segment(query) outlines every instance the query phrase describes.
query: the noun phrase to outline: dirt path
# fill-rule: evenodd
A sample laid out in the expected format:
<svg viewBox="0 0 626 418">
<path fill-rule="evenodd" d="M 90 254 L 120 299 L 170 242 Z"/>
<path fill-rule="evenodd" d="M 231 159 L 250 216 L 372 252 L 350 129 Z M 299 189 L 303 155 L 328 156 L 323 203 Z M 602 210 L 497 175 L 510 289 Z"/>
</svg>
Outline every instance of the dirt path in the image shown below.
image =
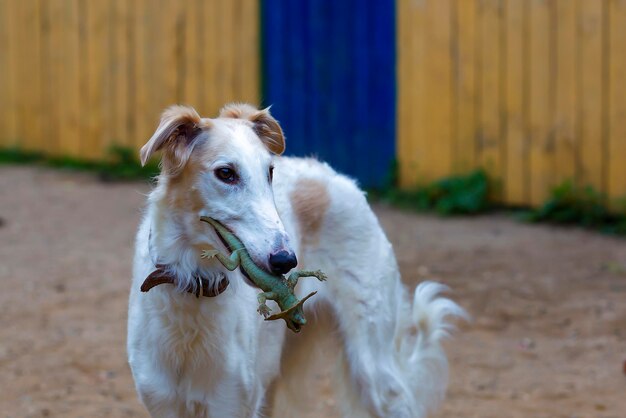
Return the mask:
<svg viewBox="0 0 626 418">
<path fill-rule="evenodd" d="M 626 356 L 626 241 L 582 231 L 523 225 L 498 216 L 448 220 L 407 214 L 383 207 L 376 209 L 395 246 L 405 281 L 410 285 L 431 277 L 452 286 L 455 297 L 474 317 L 448 346 L 451 359 L 451 384 L 448 398 L 436 417 L 626 418 L 626 378 L 621 369 Z M 0 172 L 0 216 L 5 222 L 0 228 L 0 320 L 0 417 L 148 417 L 137 401 L 125 356 L 125 321 L 133 238 L 147 188 L 144 184 L 107 185 L 96 182 L 91 177 L 33 168 L 1 167 Z M 334 417 L 334 400 L 327 394 L 315 404 L 303 406 L 310 416 Z M 323 371 L 313 378 L 322 384 L 327 380 Z"/>
</svg>

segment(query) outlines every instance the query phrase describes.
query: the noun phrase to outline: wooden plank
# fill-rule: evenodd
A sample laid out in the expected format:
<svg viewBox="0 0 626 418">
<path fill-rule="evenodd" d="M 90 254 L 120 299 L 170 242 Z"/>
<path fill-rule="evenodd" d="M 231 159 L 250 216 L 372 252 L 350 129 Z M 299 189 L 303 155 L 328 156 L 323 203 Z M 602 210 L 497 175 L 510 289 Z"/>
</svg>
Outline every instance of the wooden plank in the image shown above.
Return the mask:
<svg viewBox="0 0 626 418">
<path fill-rule="evenodd" d="M 59 103 L 60 93 L 59 78 L 62 70 L 59 62 L 57 49 L 61 42 L 58 36 L 58 31 L 52 32 L 52 25 L 53 25 L 50 6 L 49 2 L 43 2 L 40 6 L 41 32 L 41 65 L 43 70 L 41 76 L 42 81 L 41 92 L 41 104 L 47 110 L 41 114 L 41 125 L 42 131 L 46 133 L 47 139 L 46 143 L 41 145 L 39 150 L 44 152 L 55 153 L 59 143 L 60 107 Z"/>
<path fill-rule="evenodd" d="M 213 82 L 211 78 L 211 69 L 213 58 L 213 51 L 197 55 L 199 59 L 198 64 L 200 69 L 198 87 L 199 93 L 199 107 L 202 111 L 201 115 L 206 116 L 215 116 L 217 109 L 212 107 Z M 200 44 L 207 45 L 207 42 L 212 42 L 212 35 L 214 28 L 209 27 L 211 23 L 209 16 L 210 11 L 213 7 L 213 5 L 203 1 L 199 0 L 197 7 L 199 21 L 198 30 L 198 36 Z"/>
<path fill-rule="evenodd" d="M 14 147 L 18 145 L 18 141 L 16 125 L 16 59 L 17 55 L 16 28 L 16 6 L 15 2 L 9 1 L 2 1 L 0 4 L 0 66 L 3 70 L 3 74 L 0 78 L 0 147 Z"/>
<path fill-rule="evenodd" d="M 132 70 L 131 65 L 133 42 L 129 37 L 130 25 L 130 5 L 126 0 L 112 0 L 111 5 L 111 14 L 110 27 L 111 47 L 110 54 L 111 60 L 109 68 L 110 74 L 110 87 L 111 93 L 109 106 L 110 110 L 111 142 L 108 146 L 114 144 L 124 147 L 137 148 L 133 139 L 130 118 L 135 116 L 131 112 L 129 92 L 133 91 L 129 79 Z"/>
<path fill-rule="evenodd" d="M 489 176 L 497 181 L 501 180 L 504 169 L 504 164 L 502 156 L 504 149 L 504 143 L 501 130 L 501 91 L 502 87 L 501 72 L 501 59 L 500 12 L 501 4 L 496 0 L 483 0 L 479 3 L 478 16 L 480 30 L 479 65 L 480 71 L 479 118 L 477 152 L 477 163 L 487 171 Z M 500 198 L 500 189 L 494 193 L 493 198 Z"/>
<path fill-rule="evenodd" d="M 466 173 L 475 168 L 476 160 L 476 149 L 475 142 L 477 123 L 477 111 L 476 107 L 477 91 L 476 79 L 477 75 L 476 47 L 477 37 L 477 0 L 456 0 L 453 4 L 454 28 L 455 36 L 453 40 L 453 71 L 455 95 L 454 94 L 455 134 L 453 149 L 453 170 L 457 173 Z"/>
<path fill-rule="evenodd" d="M 609 80 L 609 130 L 608 161 L 604 162 L 608 165 L 608 194 L 613 198 L 624 198 L 626 194 L 626 164 L 624 160 L 626 156 L 626 33 L 626 0 L 611 0 L 608 14 L 610 18 L 610 32 L 609 36 L 610 42 L 608 51 L 610 55 Z M 615 207 L 623 211 L 625 207 Z"/>
<path fill-rule="evenodd" d="M 424 95 L 428 101 L 424 114 L 425 130 L 425 138 L 429 146 L 423 146 L 418 156 L 419 160 L 419 165 L 426 173 L 424 180 L 431 180 L 443 177 L 450 173 L 452 164 L 451 136 L 452 132 L 451 122 L 452 94 L 452 66 L 450 53 L 451 33 L 451 2 L 447 0 L 429 0 L 426 4 L 426 14 L 425 29 L 426 49 L 425 76 L 428 81 L 424 86 Z M 425 145 L 421 140 L 421 145 Z"/>
<path fill-rule="evenodd" d="M 48 44 L 51 68 L 54 72 L 52 76 L 52 87 L 49 91 L 52 96 L 48 99 L 56 104 L 58 115 L 50 115 L 56 118 L 58 136 L 57 145 L 54 150 L 50 149 L 51 153 L 64 156 L 80 157 L 80 151 L 81 131 L 80 127 L 81 109 L 81 89 L 79 73 L 80 37 L 78 0 L 69 0 L 62 2 L 47 2 L 50 27 L 50 43 Z"/>
<path fill-rule="evenodd" d="M 90 19 L 89 12 L 90 7 L 88 3 L 77 0 L 77 19 L 79 27 L 77 31 L 78 51 L 77 49 L 78 63 L 78 70 L 77 77 L 78 87 L 79 105 L 84 112 L 78 120 L 78 129 L 79 141 L 77 145 L 76 156 L 83 159 L 87 158 L 84 152 L 88 152 L 91 144 L 90 131 L 90 127 L 97 116 L 91 113 L 90 101 L 92 70 L 89 60 L 90 42 L 92 35 L 92 26 L 94 22 Z"/>
<path fill-rule="evenodd" d="M 529 149 L 529 140 L 526 128 L 526 107 L 527 95 L 525 69 L 527 61 L 527 52 L 528 40 L 525 36 L 528 23 L 528 10 L 525 0 L 507 0 L 505 7 L 506 43 L 505 65 L 506 69 L 505 81 L 506 97 L 505 109 L 506 119 L 506 131 L 505 135 L 507 158 L 504 187 L 505 191 L 504 199 L 508 205 L 523 205 L 528 203 L 529 173 L 528 155 Z"/>
<path fill-rule="evenodd" d="M 212 29 L 211 34 L 213 49 L 211 52 L 213 58 L 212 63 L 212 79 L 213 83 L 211 87 L 212 102 L 212 106 L 216 111 L 224 104 L 228 89 L 228 78 L 225 69 L 228 64 L 227 52 L 220 40 L 226 32 L 227 20 L 225 15 L 228 8 L 226 2 L 216 2 L 210 6 L 212 17 Z"/>
<path fill-rule="evenodd" d="M 529 111 L 530 145 L 529 155 L 530 159 L 530 204 L 539 205 L 544 202 L 552 186 L 554 161 L 554 138 L 551 128 L 551 123 L 553 112 L 553 98 L 554 94 L 553 65 L 551 46 L 552 42 L 550 4 L 542 0 L 533 0 L 530 4 L 530 23 L 529 72 L 530 82 Z"/>
<path fill-rule="evenodd" d="M 555 166 L 553 182 L 559 184 L 567 180 L 575 180 L 576 172 L 576 160 L 577 138 L 576 122 L 578 101 L 576 85 L 577 53 L 577 24 L 576 3 L 569 0 L 558 0 L 556 4 L 557 23 L 556 28 L 556 40 L 557 50 L 553 52 L 556 56 L 556 102 L 554 118 L 554 134 Z"/>
<path fill-rule="evenodd" d="M 79 16 L 79 7 L 78 0 L 66 0 L 64 4 L 62 25 L 63 29 L 64 61 L 64 72 L 62 84 L 62 89 L 65 103 L 63 107 L 65 113 L 62 125 L 59 126 L 60 142 L 59 154 L 80 157 L 87 157 L 81 154 L 81 128 L 80 124 L 81 118 L 85 113 L 81 110 L 83 103 L 81 95 L 80 72 L 80 45 L 83 41 L 81 32 L 85 24 L 83 16 Z"/>
<path fill-rule="evenodd" d="M 182 96 L 182 78 L 186 75 L 183 73 L 184 67 L 179 64 L 184 62 L 185 23 L 184 4 L 178 0 L 163 0 L 163 12 L 158 14 L 158 19 L 160 31 L 163 37 L 162 41 L 165 47 L 162 53 L 159 57 L 159 61 L 163 68 L 163 84 L 165 88 L 160 94 L 160 100 L 157 101 L 157 108 L 156 113 L 159 114 L 163 109 L 172 104 L 178 103 L 187 104 Z"/>
<path fill-rule="evenodd" d="M 112 100 L 110 63 L 112 63 L 110 26 L 111 20 L 110 12 L 112 11 L 108 1 L 82 3 L 83 9 L 81 19 L 86 26 L 82 33 L 81 45 L 85 45 L 86 51 L 82 54 L 83 60 L 81 67 L 81 80 L 85 79 L 86 85 L 81 85 L 82 99 L 82 107 L 85 111 L 82 117 L 80 155 L 85 158 L 93 160 L 102 158 L 107 156 L 112 144 L 112 120 L 111 109 L 108 105 Z"/>
<path fill-rule="evenodd" d="M 203 66 L 204 70 L 204 78 L 205 88 L 203 93 L 206 100 L 206 108 L 210 115 L 216 114 L 220 108 L 224 103 L 221 103 L 223 81 L 220 77 L 219 71 L 221 60 L 219 54 L 221 22 L 222 19 L 219 14 L 220 10 L 219 7 L 221 2 L 205 2 L 203 6 L 204 18 L 205 23 L 204 27 L 205 45 L 211 45 L 215 47 L 208 51 L 204 55 L 206 59 Z"/>
<path fill-rule="evenodd" d="M 260 32 L 259 23 L 259 2 L 256 0 L 243 0 L 241 12 L 242 16 L 242 26 L 240 29 L 242 36 L 242 43 L 239 47 L 242 56 L 241 87 L 241 100 L 258 105 L 260 98 L 260 60 L 259 47 L 260 43 L 259 36 Z"/>
<path fill-rule="evenodd" d="M 144 11 L 147 15 L 147 37 L 144 41 L 146 73 L 145 94 L 148 99 L 148 103 L 143 124 L 138 132 L 145 140 L 151 136 L 157 125 L 159 116 L 165 107 L 177 103 L 177 89 L 178 85 L 177 72 L 177 63 L 180 57 L 179 53 L 182 23 L 178 0 L 159 0 L 156 6 L 153 2 L 147 2 Z"/>
<path fill-rule="evenodd" d="M 183 56 L 179 63 L 179 67 L 177 76 L 179 85 L 178 88 L 182 88 L 182 91 L 176 93 L 178 97 L 177 102 L 184 103 L 192 106 L 200 112 L 204 111 L 201 107 L 201 92 L 200 85 L 203 71 L 201 57 L 203 53 L 204 46 L 200 37 L 200 25 L 203 24 L 199 18 L 200 14 L 197 8 L 197 3 L 195 0 L 190 4 L 185 4 L 181 10 L 185 17 L 181 20 L 183 26 L 184 36 L 181 47 Z"/>
<path fill-rule="evenodd" d="M 243 35 L 244 30 L 242 7 L 243 0 L 233 0 L 229 2 L 231 13 L 231 24 L 232 26 L 230 38 L 233 45 L 232 56 L 232 70 L 231 74 L 232 80 L 232 93 L 235 100 L 240 102 L 244 101 L 243 98 L 242 82 L 245 69 L 243 65 L 245 58 L 242 53 L 242 49 L 244 48 Z"/>
<path fill-rule="evenodd" d="M 602 144 L 603 100 L 602 77 L 603 73 L 602 46 L 602 0 L 579 0 L 578 43 L 580 50 L 578 70 L 579 74 L 579 113 L 580 147 L 578 151 L 580 158 L 580 164 L 578 168 L 578 179 L 583 184 L 593 186 L 596 190 L 603 191 L 604 187 L 602 164 L 603 149 Z"/>
<path fill-rule="evenodd" d="M 407 66 L 408 56 L 407 45 L 409 44 L 410 34 L 408 27 L 409 20 L 406 8 L 408 4 L 402 0 L 397 0 L 396 5 L 397 10 L 396 17 L 396 36 L 397 64 L 396 71 L 398 96 L 397 96 L 396 141 L 396 158 L 398 162 L 398 172 L 400 184 L 406 185 L 408 173 L 406 157 L 410 151 L 407 143 L 408 107 L 408 100 L 409 94 L 406 92 L 409 86 L 405 84 L 409 72 Z"/>
<path fill-rule="evenodd" d="M 161 1 L 158 5 L 150 0 L 141 0 L 137 6 L 135 18 L 139 20 L 136 32 L 138 50 L 135 62 L 137 74 L 136 85 L 137 104 L 136 111 L 136 138 L 139 142 L 139 146 L 147 141 L 157 126 L 160 109 L 156 102 L 160 93 L 154 90 L 161 88 L 160 83 L 163 69 L 159 67 L 158 58 L 165 47 L 160 43 L 162 38 L 162 31 L 159 25 L 159 15 L 163 6 Z"/>
<path fill-rule="evenodd" d="M 160 42 L 162 46 L 162 52 L 159 56 L 159 63 L 163 69 L 163 77 L 162 82 L 163 89 L 159 91 L 159 98 L 156 102 L 156 113 L 158 114 L 166 107 L 172 104 L 181 102 L 183 98 L 179 94 L 179 76 L 184 78 L 184 74 L 179 74 L 180 68 L 177 63 L 184 61 L 184 17 L 182 3 L 178 0 L 163 0 L 163 9 L 158 15 L 159 26 L 155 29 L 159 31 L 161 38 Z"/>
<path fill-rule="evenodd" d="M 153 51 L 161 46 L 152 39 L 154 20 L 154 10 L 159 8 L 150 5 L 144 0 L 136 0 L 128 3 L 133 6 L 130 10 L 130 35 L 132 43 L 130 54 L 132 58 L 131 68 L 132 72 L 129 81 L 129 108 L 131 116 L 130 131 L 134 145 L 138 149 L 149 139 L 150 135 L 156 128 L 159 116 L 150 96 L 150 90 L 157 86 L 154 82 L 154 73 L 160 71 L 160 68 L 151 68 Z"/>
<path fill-rule="evenodd" d="M 15 117 L 16 137 L 21 147 L 27 150 L 47 150 L 53 143 L 47 135 L 42 135 L 40 117 L 42 113 L 41 88 L 41 62 L 40 9 L 38 0 L 25 0 L 16 3 L 15 8 L 16 15 L 14 16 L 16 24 L 15 41 L 17 46 L 15 79 L 18 92 L 15 102 L 16 113 Z"/>
<path fill-rule="evenodd" d="M 428 180 L 426 176 L 426 168 L 421 166 L 421 156 L 428 152 L 428 145 L 429 141 L 426 135 L 425 123 L 427 100 L 425 92 L 425 87 L 427 79 L 425 73 L 425 64 L 427 56 L 426 47 L 427 42 L 425 24 L 427 19 L 425 7 L 425 0 L 416 4 L 411 14 L 411 20 L 413 27 L 406 28 L 411 32 L 411 54 L 409 64 L 409 76 L 407 80 L 407 86 L 411 95 L 409 106 L 410 111 L 407 140 L 409 145 L 409 161 L 408 168 L 411 173 L 409 180 L 411 184 L 423 183 Z M 409 4 L 416 3 L 408 0 Z"/>
<path fill-rule="evenodd" d="M 399 75 L 398 84 L 398 90 L 402 98 L 399 102 L 398 157 L 400 168 L 400 186 L 407 187 L 417 184 L 423 177 L 426 171 L 420 164 L 420 153 L 428 151 L 429 142 L 425 135 L 424 125 L 425 109 L 424 87 L 425 83 L 424 71 L 425 51 L 425 1 L 398 0 L 398 29 L 399 33 L 398 58 L 403 70 Z"/>
<path fill-rule="evenodd" d="M 237 45 L 233 42 L 233 48 L 224 43 L 220 43 L 219 49 L 223 58 L 223 66 L 221 69 L 224 86 L 223 94 L 220 101 L 220 106 L 225 103 L 242 100 L 237 94 L 238 88 L 238 84 L 237 80 L 240 69 L 236 67 L 237 56 L 240 52 L 240 45 Z M 235 9 L 236 3 L 233 1 L 222 3 L 222 36 L 228 36 L 233 41 L 238 39 L 234 36 L 235 28 L 234 22 L 236 10 Z"/>
</svg>

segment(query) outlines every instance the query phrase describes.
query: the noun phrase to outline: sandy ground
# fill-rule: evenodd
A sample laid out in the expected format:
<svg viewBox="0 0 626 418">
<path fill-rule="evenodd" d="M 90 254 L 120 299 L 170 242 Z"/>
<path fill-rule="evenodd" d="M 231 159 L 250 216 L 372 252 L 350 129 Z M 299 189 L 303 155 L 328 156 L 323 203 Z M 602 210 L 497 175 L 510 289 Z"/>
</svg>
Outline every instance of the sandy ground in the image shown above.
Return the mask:
<svg viewBox="0 0 626 418">
<path fill-rule="evenodd" d="M 446 344 L 451 360 L 450 391 L 437 417 L 626 418 L 626 378 L 622 369 L 626 354 L 626 241 L 579 230 L 524 225 L 499 216 L 447 220 L 404 213 L 377 205 L 376 210 L 395 247 L 405 282 L 410 286 L 428 278 L 443 281 L 453 289 L 452 295 L 473 315 L 472 324 L 462 325 L 455 339 Z M 98 183 L 92 177 L 34 168 L 1 167 L 0 176 L 0 282 L 0 417 L 148 417 L 136 397 L 125 354 L 125 326 L 133 237 L 148 186 L 140 183 L 110 185 Z M 328 367 L 320 367 L 306 384 L 320 388 L 321 395 L 302 407 L 300 416 L 337 417 L 333 393 L 327 389 Z"/>
</svg>

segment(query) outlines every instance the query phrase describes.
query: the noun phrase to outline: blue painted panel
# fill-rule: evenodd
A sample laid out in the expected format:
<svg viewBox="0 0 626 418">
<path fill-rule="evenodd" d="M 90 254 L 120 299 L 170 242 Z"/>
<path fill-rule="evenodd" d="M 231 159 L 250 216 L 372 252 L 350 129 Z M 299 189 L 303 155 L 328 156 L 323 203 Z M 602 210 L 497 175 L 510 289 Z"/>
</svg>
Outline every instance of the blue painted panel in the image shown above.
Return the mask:
<svg viewBox="0 0 626 418">
<path fill-rule="evenodd" d="M 331 164 L 335 169 L 358 179 L 361 185 L 368 187 L 383 186 L 395 155 L 395 72 L 396 64 L 395 41 L 395 0 L 263 0 L 261 10 L 263 87 L 262 100 L 264 105 L 272 105 L 272 112 L 282 125 L 287 137 L 287 155 L 315 156 Z"/>
</svg>

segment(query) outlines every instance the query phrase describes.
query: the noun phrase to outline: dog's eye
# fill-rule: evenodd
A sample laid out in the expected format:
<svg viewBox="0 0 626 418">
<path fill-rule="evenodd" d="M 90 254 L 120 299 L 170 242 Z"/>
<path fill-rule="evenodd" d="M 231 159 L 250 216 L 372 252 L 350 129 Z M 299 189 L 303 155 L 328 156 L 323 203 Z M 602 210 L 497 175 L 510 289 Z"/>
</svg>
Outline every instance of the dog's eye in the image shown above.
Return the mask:
<svg viewBox="0 0 626 418">
<path fill-rule="evenodd" d="M 271 184 L 273 180 L 273 176 L 274 168 L 275 167 L 271 166 L 269 168 L 269 181 Z"/>
<path fill-rule="evenodd" d="M 226 183 L 232 184 L 237 182 L 238 180 L 238 176 L 236 172 L 232 168 L 226 167 L 222 167 L 215 170 L 215 174 L 218 179 Z"/>
</svg>

